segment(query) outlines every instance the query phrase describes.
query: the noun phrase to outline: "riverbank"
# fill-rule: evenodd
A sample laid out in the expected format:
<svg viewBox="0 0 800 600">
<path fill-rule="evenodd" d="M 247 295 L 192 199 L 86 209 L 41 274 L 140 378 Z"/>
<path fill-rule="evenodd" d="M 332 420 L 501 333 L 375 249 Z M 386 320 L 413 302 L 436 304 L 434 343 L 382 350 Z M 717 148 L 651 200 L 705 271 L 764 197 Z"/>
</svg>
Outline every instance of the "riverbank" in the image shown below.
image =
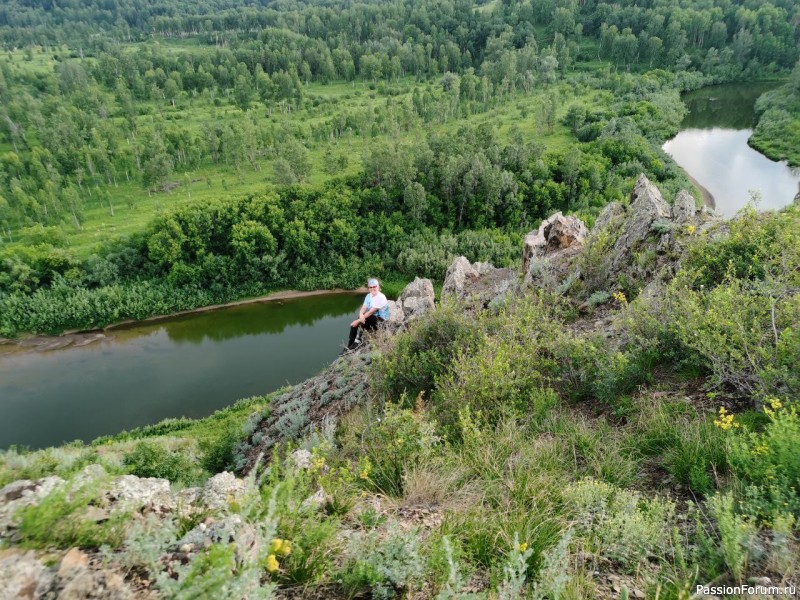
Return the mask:
<svg viewBox="0 0 800 600">
<path fill-rule="evenodd" d="M 704 206 L 712 210 L 716 209 L 716 203 L 714 197 L 708 189 L 706 188 L 696 179 L 684 169 L 684 171 L 689 179 L 697 189 L 700 193 L 703 200 Z"/>
<path fill-rule="evenodd" d="M 367 289 L 363 287 L 350 290 L 341 288 L 308 291 L 288 290 L 272 292 L 266 295 L 191 309 L 169 314 L 158 315 L 139 320 L 129 319 L 97 329 L 68 331 L 60 335 L 37 335 L 24 338 L 0 338 L 0 356 L 21 352 L 47 352 L 72 347 L 81 347 L 105 341 L 113 340 L 115 336 L 111 332 L 130 329 L 138 326 L 157 323 L 181 317 L 211 312 L 245 305 L 275 302 L 319 296 L 367 293 Z"/>
</svg>

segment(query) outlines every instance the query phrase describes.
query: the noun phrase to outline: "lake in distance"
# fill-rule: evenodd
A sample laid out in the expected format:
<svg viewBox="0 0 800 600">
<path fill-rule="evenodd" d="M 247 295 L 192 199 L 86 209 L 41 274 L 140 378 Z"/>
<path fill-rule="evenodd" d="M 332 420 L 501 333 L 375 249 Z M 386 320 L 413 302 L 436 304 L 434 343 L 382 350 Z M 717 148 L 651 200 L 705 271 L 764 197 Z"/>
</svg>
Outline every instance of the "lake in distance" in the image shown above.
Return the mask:
<svg viewBox="0 0 800 600">
<path fill-rule="evenodd" d="M 170 417 L 202 418 L 243 398 L 265 394 L 314 375 L 337 357 L 363 296 L 347 293 L 242 305 L 109 332 L 112 339 L 83 347 L 73 347 L 47 352 L 13 352 L 0 356 L 0 448 L 18 445 L 40 448 L 79 439 L 84 441 L 157 422 Z M 0 354 L 11 349 L 0 345 Z"/>
<path fill-rule="evenodd" d="M 757 206 L 759 210 L 778 209 L 792 202 L 797 193 L 800 180 L 800 170 L 788 167 L 785 163 L 772 161 L 747 145 L 755 120 L 754 104 L 759 95 L 775 87 L 776 83 L 749 83 L 711 86 L 685 94 L 682 98 L 689 110 L 678 135 L 664 144 L 663 149 L 714 197 L 717 212 L 729 219 L 750 201 L 752 192 L 756 192 L 761 199 Z"/>
</svg>

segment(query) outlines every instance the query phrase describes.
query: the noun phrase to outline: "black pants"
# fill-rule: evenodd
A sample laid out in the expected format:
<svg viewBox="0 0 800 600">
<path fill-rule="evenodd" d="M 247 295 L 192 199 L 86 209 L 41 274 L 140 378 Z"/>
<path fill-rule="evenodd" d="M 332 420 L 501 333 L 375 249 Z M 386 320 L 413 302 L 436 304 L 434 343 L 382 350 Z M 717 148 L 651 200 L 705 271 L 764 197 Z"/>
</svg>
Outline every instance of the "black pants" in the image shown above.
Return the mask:
<svg viewBox="0 0 800 600">
<path fill-rule="evenodd" d="M 351 326 L 349 336 L 348 347 L 352 347 L 359 335 L 359 331 L 360 327 L 373 332 L 377 327 L 385 321 L 375 314 L 371 314 L 365 321 L 364 325 Z"/>
</svg>

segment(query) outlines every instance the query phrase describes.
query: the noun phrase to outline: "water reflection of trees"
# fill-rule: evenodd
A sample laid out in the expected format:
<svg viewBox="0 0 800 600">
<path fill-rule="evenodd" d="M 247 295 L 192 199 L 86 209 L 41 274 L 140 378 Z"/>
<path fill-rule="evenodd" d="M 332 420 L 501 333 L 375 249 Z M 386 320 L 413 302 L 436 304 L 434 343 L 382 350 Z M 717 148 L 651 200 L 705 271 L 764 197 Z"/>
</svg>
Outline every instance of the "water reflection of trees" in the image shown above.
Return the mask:
<svg viewBox="0 0 800 600">
<path fill-rule="evenodd" d="M 319 320 L 357 312 L 361 297 L 352 295 L 335 295 L 297 299 L 239 306 L 207 313 L 178 318 L 161 324 L 169 339 L 177 343 L 189 343 L 198 344 L 206 340 L 223 341 L 240 337 L 268 334 L 280 334 L 289 326 L 312 326 Z"/>
<path fill-rule="evenodd" d="M 751 129 L 754 125 L 755 116 L 754 105 L 757 97 L 772 86 L 767 85 L 754 87 L 749 85 L 736 84 L 715 86 L 689 93 L 683 98 L 689 109 L 689 113 L 683 123 L 683 128 L 702 128 L 715 127 L 739 129 Z"/>
</svg>

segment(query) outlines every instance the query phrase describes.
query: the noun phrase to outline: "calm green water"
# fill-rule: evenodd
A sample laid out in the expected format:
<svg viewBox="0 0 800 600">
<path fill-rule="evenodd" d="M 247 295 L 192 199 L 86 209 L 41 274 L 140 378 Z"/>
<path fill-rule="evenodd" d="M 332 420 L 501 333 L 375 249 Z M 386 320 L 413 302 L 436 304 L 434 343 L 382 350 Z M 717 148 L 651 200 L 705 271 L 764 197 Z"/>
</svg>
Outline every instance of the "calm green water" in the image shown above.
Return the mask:
<svg viewBox="0 0 800 600">
<path fill-rule="evenodd" d="M 758 96 L 777 85 L 772 83 L 749 83 L 712 86 L 688 93 L 682 97 L 690 111 L 683 123 L 684 129 L 674 138 L 663 145 L 664 149 L 682 167 L 714 196 L 717 212 L 729 218 L 747 204 L 754 191 L 762 198 L 757 207 L 761 210 L 776 209 L 791 203 L 798 192 L 799 172 L 790 168 L 784 163 L 775 162 L 746 145 L 755 121 L 754 105 Z"/>
<path fill-rule="evenodd" d="M 168 417 L 203 417 L 242 398 L 268 393 L 286 384 L 298 382 L 314 374 L 336 357 L 346 339 L 349 325 L 358 310 L 361 296 L 338 294 L 234 307 L 113 332 L 114 339 L 90 346 L 39 353 L 14 353 L 0 356 L 0 449 L 15 444 L 39 448 L 79 439 L 88 441 L 98 436 L 157 422 Z"/>
</svg>

